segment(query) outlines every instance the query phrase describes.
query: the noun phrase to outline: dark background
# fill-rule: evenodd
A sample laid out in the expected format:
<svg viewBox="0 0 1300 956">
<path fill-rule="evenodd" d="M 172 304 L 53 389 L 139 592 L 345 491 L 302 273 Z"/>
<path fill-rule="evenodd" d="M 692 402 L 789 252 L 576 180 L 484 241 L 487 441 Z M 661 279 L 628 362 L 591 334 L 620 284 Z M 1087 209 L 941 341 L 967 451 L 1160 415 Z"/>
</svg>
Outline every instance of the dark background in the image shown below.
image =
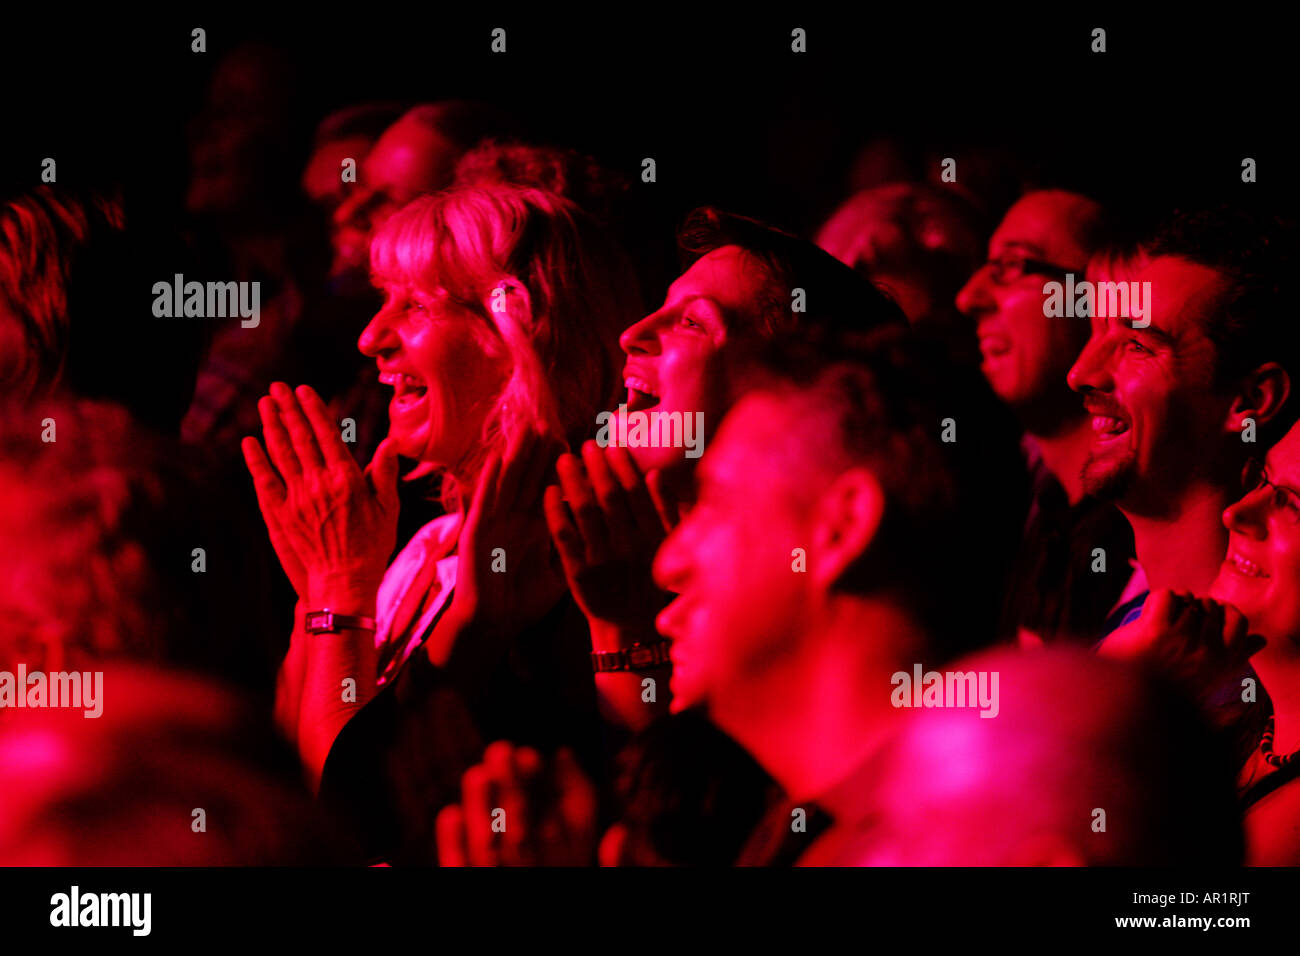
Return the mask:
<svg viewBox="0 0 1300 956">
<path fill-rule="evenodd" d="M 178 207 L 186 175 L 184 133 L 218 57 L 242 41 L 264 38 L 277 48 L 292 82 L 304 156 L 315 121 L 336 106 L 373 99 L 474 98 L 502 103 L 544 139 L 585 150 L 627 174 L 669 224 L 706 201 L 808 232 L 848 193 L 854 151 L 875 136 L 893 134 L 918 156 L 954 156 L 961 178 L 963 151 L 978 147 L 1006 154 L 1008 181 L 1072 185 L 1130 204 L 1162 208 L 1231 196 L 1293 210 L 1296 175 L 1283 148 L 1294 138 L 1294 60 L 1290 30 L 1253 7 L 1241 23 L 1218 13 L 1139 17 L 1131 12 L 1019 13 L 992 5 L 956 15 L 926 6 L 910 14 L 883 16 L 866 3 L 833 15 L 800 4 L 776 14 L 742 7 L 724 12 L 621 3 L 584 15 L 533 6 L 528 13 L 456 13 L 430 6 L 381 8 L 364 5 L 296 14 L 123 13 L 89 19 L 66 12 L 7 19 L 0 35 L 0 70 L 5 98 L 0 190 L 6 196 L 38 183 L 42 157 L 57 157 L 60 183 L 126 181 L 135 202 Z M 640 185 L 640 159 L 657 159 L 658 183 Z M 808 53 L 790 53 L 790 29 L 808 30 Z M 1259 183 L 1240 183 L 1243 156 L 1257 159 Z M 490 53 L 490 30 L 507 28 L 508 53 Z M 1092 27 L 1106 27 L 1108 53 L 1090 53 Z M 192 27 L 207 29 L 208 53 L 190 52 Z M 992 186 L 985 190 L 993 206 L 1011 199 Z"/>
</svg>

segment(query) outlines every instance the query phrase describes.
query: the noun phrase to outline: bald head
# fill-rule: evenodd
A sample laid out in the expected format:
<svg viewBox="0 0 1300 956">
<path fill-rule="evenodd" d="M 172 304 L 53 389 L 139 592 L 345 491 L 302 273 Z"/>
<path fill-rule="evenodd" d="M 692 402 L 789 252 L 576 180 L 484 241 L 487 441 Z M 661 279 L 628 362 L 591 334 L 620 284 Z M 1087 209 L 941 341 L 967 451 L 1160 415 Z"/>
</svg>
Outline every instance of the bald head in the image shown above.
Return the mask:
<svg viewBox="0 0 1300 956">
<path fill-rule="evenodd" d="M 79 673 L 83 703 L 93 673 L 100 714 L 87 719 L 82 708 L 6 708 L 0 730 L 0 818 L 0 865 L 73 866 L 188 866 L 336 864 L 354 860 L 355 849 L 309 797 L 298 781 L 296 763 L 257 709 L 231 691 L 204 678 L 119 661 L 102 663 L 103 671 Z"/>
<path fill-rule="evenodd" d="M 342 275 L 354 270 L 367 271 L 369 243 L 375 231 L 394 213 L 416 198 L 448 187 L 453 179 L 456 163 L 467 150 L 487 135 L 502 135 L 513 129 L 507 118 L 495 107 L 464 101 L 449 101 L 417 105 L 403 114 L 379 136 L 361 164 L 357 181 L 334 211 L 332 243 L 335 251 L 334 275 Z"/>
<path fill-rule="evenodd" d="M 1083 195 L 1063 190 L 1042 190 L 1027 193 L 1009 208 L 997 231 L 1005 231 L 1039 247 L 1047 260 L 1064 264 L 1086 263 L 1101 241 L 1103 224 L 1103 209 L 1097 202 Z"/>
<path fill-rule="evenodd" d="M 931 709 L 912 712 L 890 749 L 877 794 L 879 821 L 860 862 L 882 865 L 1178 865 L 1196 862 L 1239 863 L 1242 848 L 1229 759 L 1189 705 L 1139 672 L 1081 651 L 1062 649 L 1023 655 L 1001 651 L 968 660 L 952 670 L 999 673 L 999 715 L 988 720 L 972 709 Z"/>
</svg>

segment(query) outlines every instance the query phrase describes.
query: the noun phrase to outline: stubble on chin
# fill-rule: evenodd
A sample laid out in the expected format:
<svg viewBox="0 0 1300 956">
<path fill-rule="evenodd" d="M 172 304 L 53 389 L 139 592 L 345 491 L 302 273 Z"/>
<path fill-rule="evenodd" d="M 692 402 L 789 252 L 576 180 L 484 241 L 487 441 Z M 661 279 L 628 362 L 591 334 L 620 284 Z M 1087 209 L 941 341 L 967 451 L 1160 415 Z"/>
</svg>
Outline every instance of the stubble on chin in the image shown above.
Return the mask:
<svg viewBox="0 0 1300 956">
<path fill-rule="evenodd" d="M 1097 457 L 1091 453 L 1084 464 L 1081 475 L 1084 492 L 1095 499 L 1113 502 L 1118 501 L 1125 497 L 1130 488 L 1134 474 L 1134 465 L 1130 459 L 1117 460 Z"/>
</svg>

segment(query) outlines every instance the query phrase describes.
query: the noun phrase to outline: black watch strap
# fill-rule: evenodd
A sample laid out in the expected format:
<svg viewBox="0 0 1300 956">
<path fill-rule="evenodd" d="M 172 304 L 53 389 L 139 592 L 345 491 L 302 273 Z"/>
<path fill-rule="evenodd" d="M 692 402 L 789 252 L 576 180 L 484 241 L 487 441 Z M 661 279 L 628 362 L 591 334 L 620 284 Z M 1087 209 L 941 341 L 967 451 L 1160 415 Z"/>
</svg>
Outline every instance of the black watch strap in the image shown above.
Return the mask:
<svg viewBox="0 0 1300 956">
<path fill-rule="evenodd" d="M 591 656 L 593 669 L 595 673 L 646 670 L 667 665 L 670 661 L 669 642 L 664 640 L 647 643 L 636 643 L 626 648 L 611 652 L 593 652 Z"/>
<path fill-rule="evenodd" d="M 376 628 L 376 622 L 374 618 L 363 616 L 338 614 L 328 609 L 306 612 L 304 628 L 308 634 L 335 633 L 344 629 L 374 632 Z"/>
</svg>

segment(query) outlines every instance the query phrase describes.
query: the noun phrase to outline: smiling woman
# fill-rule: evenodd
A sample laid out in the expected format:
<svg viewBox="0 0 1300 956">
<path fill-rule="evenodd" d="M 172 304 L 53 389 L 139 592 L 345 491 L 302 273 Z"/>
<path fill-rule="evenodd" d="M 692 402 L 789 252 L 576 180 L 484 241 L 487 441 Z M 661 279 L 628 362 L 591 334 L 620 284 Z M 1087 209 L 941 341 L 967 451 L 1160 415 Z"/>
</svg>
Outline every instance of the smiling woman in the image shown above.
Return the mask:
<svg viewBox="0 0 1300 956">
<path fill-rule="evenodd" d="M 422 723 L 397 705 L 421 707 L 420 698 L 379 691 L 432 664 L 468 705 L 472 727 L 528 743 L 574 743 L 575 732 L 597 734 L 585 629 L 578 614 L 567 615 L 563 577 L 553 559 L 542 510 L 543 487 L 564 442 L 576 446 L 594 429 L 597 413 L 615 400 L 618 333 L 636 313 L 635 283 L 618 252 L 575 205 L 537 188 L 461 188 L 418 199 L 392 217 L 375 237 L 371 252 L 373 273 L 387 300 L 360 337 L 359 348 L 376 359 L 380 381 L 393 388 L 389 435 L 364 473 L 352 460 L 325 408 L 311 389 L 277 385 L 261 405 L 269 458 L 253 438 L 244 447 L 276 551 L 300 598 L 295 631 L 281 674 L 276 710 L 314 779 L 324 773 L 326 756 L 352 786 L 377 774 L 355 772 L 354 759 L 380 759 L 408 723 Z M 386 568 L 395 541 L 396 455 L 413 458 L 443 475 L 444 516 L 428 524 Z M 456 745 L 428 747 L 418 760 L 451 762 L 419 779 L 456 779 L 465 742 L 476 734 L 461 722 Z M 367 720 L 344 741 L 339 733 L 378 694 Z M 590 705 L 591 721 L 574 717 Z"/>
<path fill-rule="evenodd" d="M 591 429 L 597 412 L 611 405 L 617 389 L 618 335 L 637 312 L 634 282 L 625 263 L 597 238 L 595 228 L 575 206 L 544 190 L 499 186 L 455 189 L 415 201 L 394 216 L 376 236 L 371 249 L 372 272 L 388 299 L 359 339 L 360 350 L 376 358 L 384 383 L 395 386 L 391 435 L 402 453 L 447 470 L 457 487 L 471 487 L 491 451 L 528 428 L 576 446 Z"/>
<path fill-rule="evenodd" d="M 1241 772 L 1249 863 L 1294 866 L 1300 859 L 1300 787 L 1295 784 L 1300 748 L 1300 509 L 1295 488 L 1300 485 L 1300 427 L 1294 426 L 1267 454 L 1267 468 L 1253 461 L 1243 473 L 1243 497 L 1224 511 L 1223 520 L 1229 532 L 1227 554 L 1209 594 L 1239 610 L 1248 619 L 1250 632 L 1262 636 L 1267 642 L 1250 660 L 1271 699 L 1272 709 L 1262 740 Z"/>
</svg>

